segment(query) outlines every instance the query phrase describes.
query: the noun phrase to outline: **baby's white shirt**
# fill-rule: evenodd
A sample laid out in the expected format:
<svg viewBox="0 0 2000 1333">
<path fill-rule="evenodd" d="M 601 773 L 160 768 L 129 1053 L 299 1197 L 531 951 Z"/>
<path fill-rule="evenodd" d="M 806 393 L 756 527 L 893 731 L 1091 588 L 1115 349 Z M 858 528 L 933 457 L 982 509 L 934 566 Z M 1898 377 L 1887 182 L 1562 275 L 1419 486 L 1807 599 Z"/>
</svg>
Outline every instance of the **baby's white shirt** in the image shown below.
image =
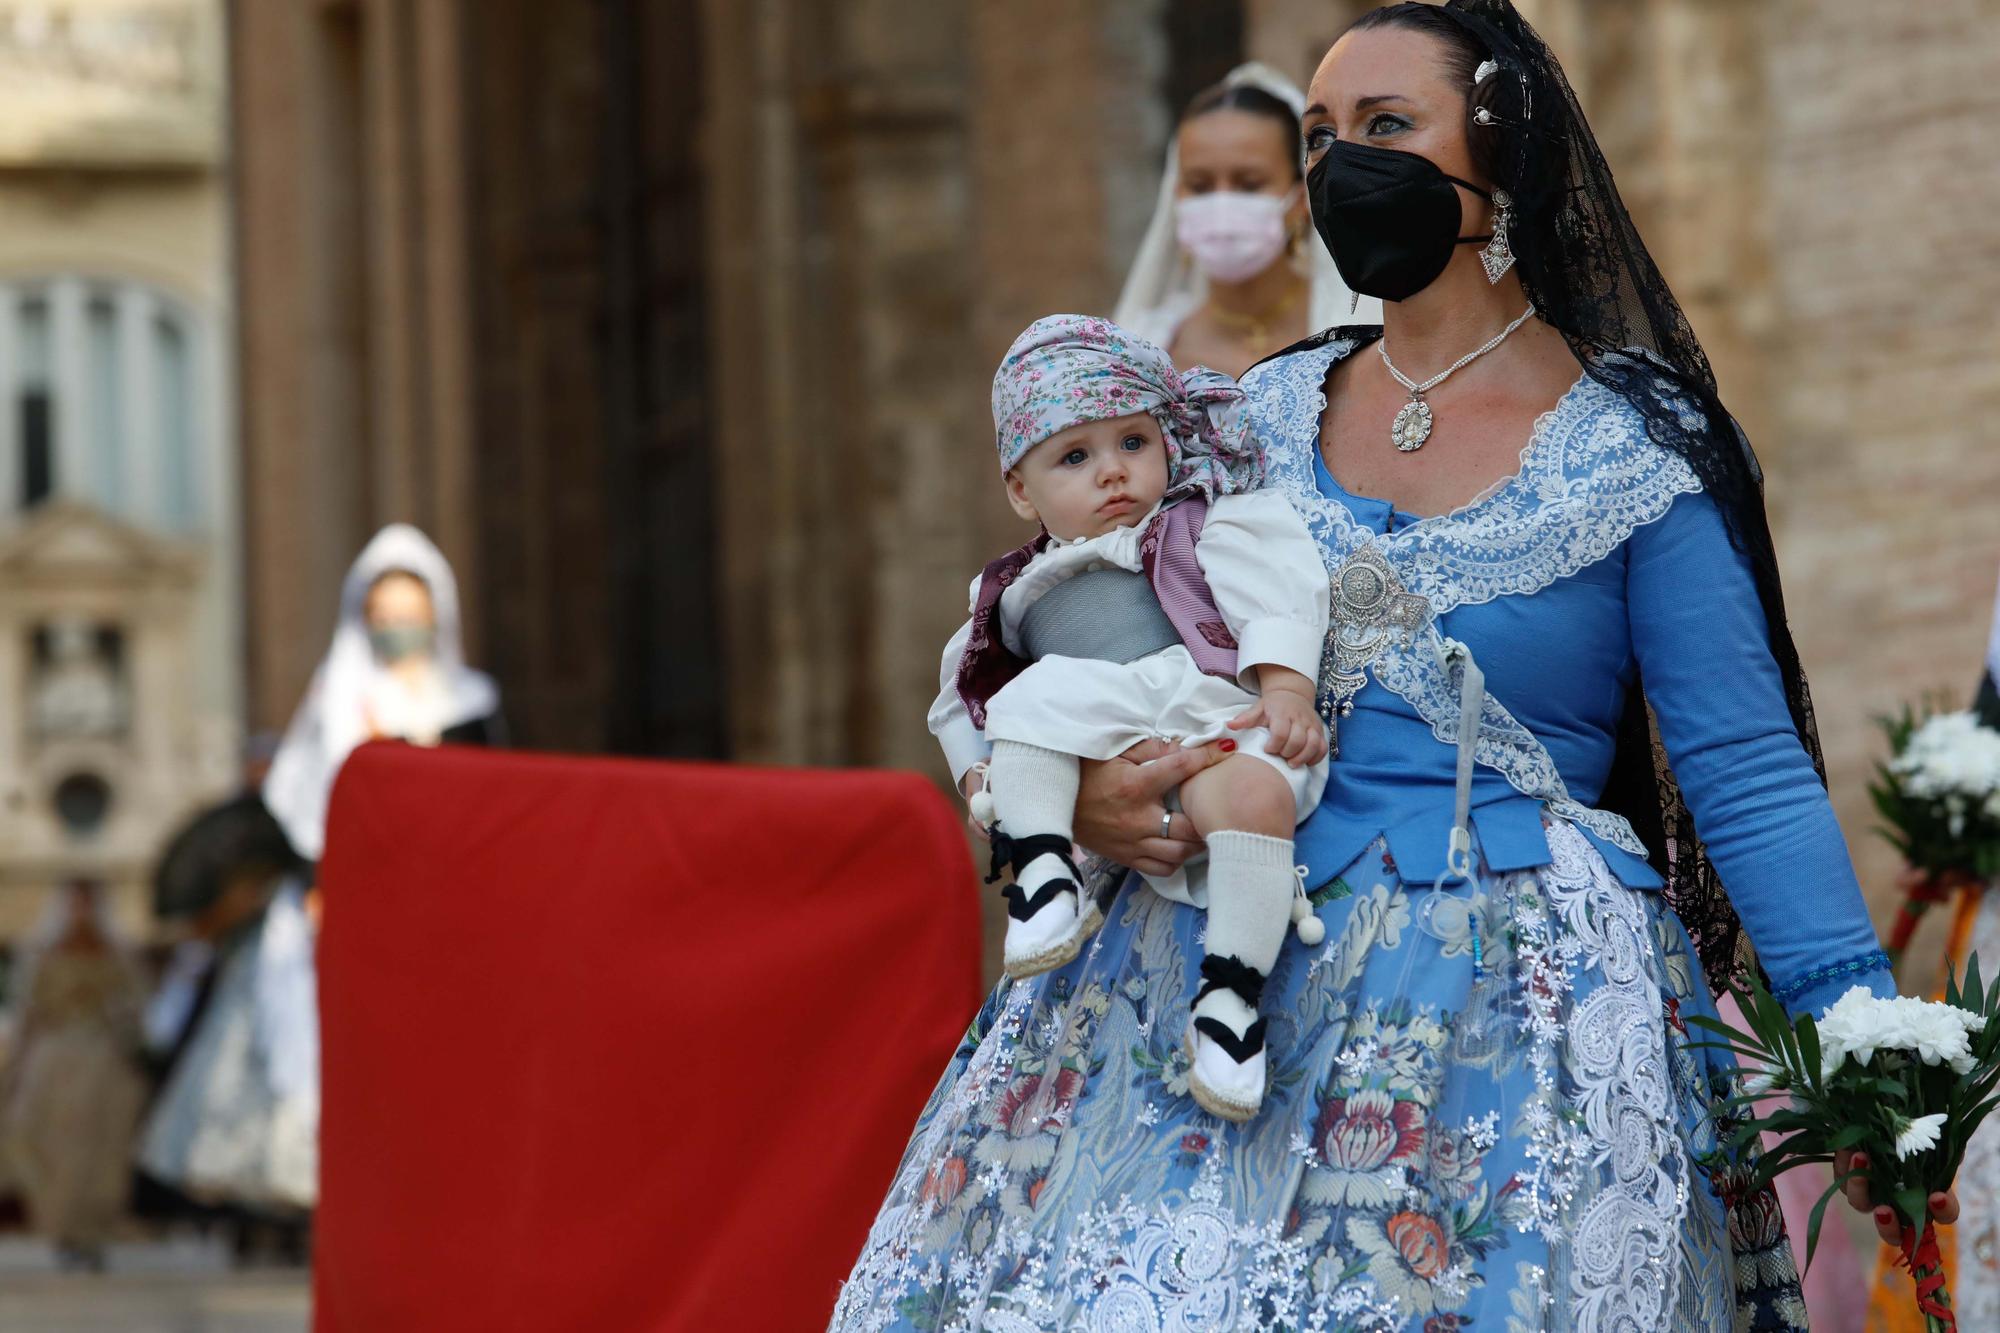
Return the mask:
<svg viewBox="0 0 2000 1333">
<path fill-rule="evenodd" d="M 1318 546 L 1288 501 L 1274 489 L 1212 499 L 1196 547 L 1196 557 L 1217 607 L 1236 642 L 1240 682 L 1254 690 L 1254 667 L 1275 664 L 1316 678 L 1328 627 L 1329 586 Z M 1087 570 L 1112 567 L 1143 573 L 1141 543 L 1160 506 L 1136 523 L 1089 538 L 1066 542 L 1052 538 L 1001 594 L 998 617 L 1003 643 L 1019 654 L 1018 630 L 1026 610 L 1056 585 Z M 972 629 L 969 618 L 947 644 L 940 661 L 940 690 L 928 713 L 929 730 L 938 738 L 956 781 L 989 751 L 957 692 L 955 676 Z M 971 582 L 967 606 L 976 606 L 984 571 Z"/>
</svg>

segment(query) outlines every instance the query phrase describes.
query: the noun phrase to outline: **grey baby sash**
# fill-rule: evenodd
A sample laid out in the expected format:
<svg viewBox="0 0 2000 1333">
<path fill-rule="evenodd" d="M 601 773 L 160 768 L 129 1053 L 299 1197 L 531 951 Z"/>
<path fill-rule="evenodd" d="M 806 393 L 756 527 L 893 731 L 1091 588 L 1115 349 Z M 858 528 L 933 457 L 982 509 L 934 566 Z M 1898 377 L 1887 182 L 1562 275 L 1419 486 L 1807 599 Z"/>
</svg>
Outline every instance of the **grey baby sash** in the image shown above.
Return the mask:
<svg viewBox="0 0 2000 1333">
<path fill-rule="evenodd" d="M 1146 574 L 1115 568 L 1085 570 L 1049 590 L 1026 609 L 1017 631 L 1027 659 L 1036 661 L 1055 656 L 1128 663 L 1183 642 Z"/>
</svg>

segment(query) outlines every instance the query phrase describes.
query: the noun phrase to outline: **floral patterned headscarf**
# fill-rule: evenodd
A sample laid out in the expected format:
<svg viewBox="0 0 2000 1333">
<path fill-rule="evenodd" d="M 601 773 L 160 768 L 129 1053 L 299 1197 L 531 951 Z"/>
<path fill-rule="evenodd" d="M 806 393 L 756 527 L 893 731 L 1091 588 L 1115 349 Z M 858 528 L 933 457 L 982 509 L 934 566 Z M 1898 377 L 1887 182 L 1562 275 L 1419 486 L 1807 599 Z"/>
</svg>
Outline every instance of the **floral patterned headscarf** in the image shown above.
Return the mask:
<svg viewBox="0 0 2000 1333">
<path fill-rule="evenodd" d="M 997 448 L 1003 473 L 1013 468 L 1030 449 L 1051 436 L 1079 424 L 1150 412 L 1159 423 L 1168 450 L 1169 493 L 1197 489 L 1211 497 L 1256 489 L 1265 477 L 1262 456 L 1247 435 L 1243 392 L 1232 378 L 1201 366 L 1181 375 L 1163 349 L 1109 321 L 1098 317 L 1064 314 L 1040 318 L 1014 341 L 995 375 L 992 396 Z"/>
</svg>

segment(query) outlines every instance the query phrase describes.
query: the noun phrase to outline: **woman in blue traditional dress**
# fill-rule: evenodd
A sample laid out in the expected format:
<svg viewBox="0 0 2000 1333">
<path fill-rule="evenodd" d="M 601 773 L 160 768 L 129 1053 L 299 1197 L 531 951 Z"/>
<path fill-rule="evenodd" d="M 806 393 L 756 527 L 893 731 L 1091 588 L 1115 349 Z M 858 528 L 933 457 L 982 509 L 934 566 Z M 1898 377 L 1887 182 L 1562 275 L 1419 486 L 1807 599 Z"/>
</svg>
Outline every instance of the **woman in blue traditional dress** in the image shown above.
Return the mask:
<svg viewBox="0 0 2000 1333">
<path fill-rule="evenodd" d="M 1384 299 L 1384 326 L 1324 332 L 1251 370 L 1244 387 L 1272 476 L 1318 539 L 1336 607 L 1319 687 L 1338 750 L 1323 803 L 1296 835 L 1325 943 L 1287 946 L 1264 990 L 1272 1080 L 1260 1117 L 1237 1127 L 1202 1114 L 1188 1095 L 1182 1037 L 1200 956 L 1199 914 L 1111 873 L 1107 925 L 1073 964 L 995 992 L 932 1097 L 832 1320 L 836 1329 L 1531 1330 L 1803 1328 L 1806 1316 L 1775 1200 L 1726 1149 L 1732 1070 L 1686 1023 L 1713 1012 L 1709 986 L 1756 964 L 1792 1011 L 1817 1012 L 1853 985 L 1893 992 L 1819 773 L 1808 698 L 1785 622 L 1754 456 L 1718 401 L 1708 363 L 1629 220 L 1559 66 L 1507 0 L 1454 0 L 1373 10 L 1333 47 L 1314 78 L 1304 119 L 1313 219 L 1351 288 Z M 1075 835 L 1109 862 L 1160 875 L 1195 850 L 1160 796 L 1204 758 L 1193 751 L 1095 766 L 1084 778 Z"/>
</svg>

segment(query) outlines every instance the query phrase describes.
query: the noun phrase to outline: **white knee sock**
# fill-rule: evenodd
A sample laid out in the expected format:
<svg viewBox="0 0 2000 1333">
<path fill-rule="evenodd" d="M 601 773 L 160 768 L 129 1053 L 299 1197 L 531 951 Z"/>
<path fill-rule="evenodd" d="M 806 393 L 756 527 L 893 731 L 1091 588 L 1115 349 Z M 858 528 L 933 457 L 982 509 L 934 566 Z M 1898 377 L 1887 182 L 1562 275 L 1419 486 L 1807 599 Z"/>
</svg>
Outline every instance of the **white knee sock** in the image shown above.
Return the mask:
<svg viewBox="0 0 2000 1333">
<path fill-rule="evenodd" d="M 1080 763 L 1075 756 L 1030 745 L 1002 740 L 995 741 L 987 775 L 1000 830 L 1015 838 L 1052 834 L 1068 841 L 1073 837 L 1074 810 L 1080 784 Z M 1049 878 L 1069 878 L 1061 859 L 1046 853 L 1036 858 L 1016 876 L 1022 890 L 1030 896 Z"/>
<path fill-rule="evenodd" d="M 1217 956 L 1234 956 L 1247 966 L 1268 976 L 1274 967 L 1290 924 L 1291 903 L 1295 894 L 1292 840 L 1226 830 L 1209 834 L 1206 840 L 1209 855 L 1206 954 Z M 1196 1015 L 1216 1017 L 1240 1034 L 1256 1017 L 1255 1010 L 1231 989 L 1214 989 L 1193 1008 Z"/>
</svg>

